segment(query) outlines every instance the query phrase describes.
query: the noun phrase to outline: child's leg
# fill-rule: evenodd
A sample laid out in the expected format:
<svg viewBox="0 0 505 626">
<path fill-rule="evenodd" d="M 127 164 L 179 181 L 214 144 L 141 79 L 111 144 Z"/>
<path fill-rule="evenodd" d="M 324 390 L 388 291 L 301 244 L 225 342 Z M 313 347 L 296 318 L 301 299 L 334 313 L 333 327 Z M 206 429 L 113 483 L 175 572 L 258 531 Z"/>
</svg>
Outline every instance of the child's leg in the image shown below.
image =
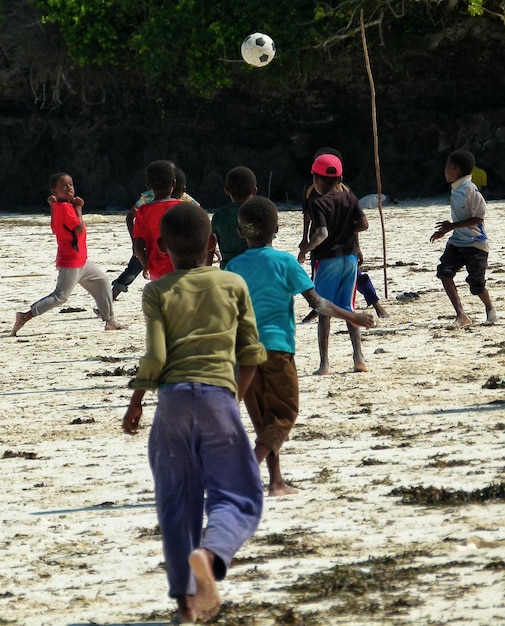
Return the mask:
<svg viewBox="0 0 505 626">
<path fill-rule="evenodd" d="M 329 357 L 328 353 L 329 345 L 330 324 L 331 318 L 319 314 L 318 325 L 318 342 L 320 358 L 320 364 L 319 369 L 314 372 L 315 375 L 327 375 L 329 372 Z"/>
<path fill-rule="evenodd" d="M 284 442 L 288 437 L 298 415 L 299 399 L 298 379 L 294 355 L 289 353 L 277 351 L 268 351 L 268 360 L 257 368 L 254 378 L 244 397 L 244 401 L 257 435 L 254 453 L 259 464 L 266 459 L 269 476 L 269 496 L 276 496 L 297 493 L 297 490 L 285 484 L 280 469 L 279 452 Z"/>
<path fill-rule="evenodd" d="M 207 385 L 201 385 L 201 401 L 199 407 L 199 418 L 200 438 L 199 455 L 207 493 L 206 505 L 207 525 L 200 547 L 215 555 L 213 570 L 216 580 L 220 580 L 224 577 L 233 556 L 246 540 L 250 538 L 256 529 L 261 516 L 263 495 L 258 466 L 247 435 L 241 421 L 239 407 L 233 394 L 226 389 Z"/>
<path fill-rule="evenodd" d="M 125 270 L 112 282 L 113 296 L 113 300 L 117 299 L 119 293 L 128 291 L 129 285 L 133 283 L 136 278 L 143 270 L 141 263 L 136 256 L 132 256 Z"/>
<path fill-rule="evenodd" d="M 493 305 L 488 291 L 486 288 L 483 292 L 478 294 L 479 297 L 485 306 L 486 312 L 486 320 L 488 324 L 494 324 L 497 320 L 497 315 L 496 310 Z"/>
<path fill-rule="evenodd" d="M 154 481 L 157 513 L 162 536 L 169 590 L 169 595 L 177 600 L 181 617 L 191 621 L 195 618 L 192 605 L 192 597 L 196 590 L 188 561 L 189 554 L 200 545 L 203 520 L 204 487 L 200 464 L 195 453 L 197 446 L 195 439 L 194 420 L 194 395 L 190 386 L 172 385 L 160 391 L 158 402 L 149 438 L 149 459 Z"/>
<path fill-rule="evenodd" d="M 81 272 L 79 283 L 94 299 L 97 305 L 99 314 L 106 323 L 105 330 L 114 330 L 123 328 L 115 322 L 114 317 L 112 294 L 110 284 L 107 277 L 94 263 L 87 261 Z"/>
<path fill-rule="evenodd" d="M 455 284 L 453 278 L 446 276 L 442 276 L 441 281 L 445 291 L 456 313 L 455 325 L 461 327 L 467 326 L 471 324 L 471 320 L 464 310 Z"/>
<path fill-rule="evenodd" d="M 362 372 L 367 371 L 366 363 L 363 356 L 362 349 L 361 337 L 360 328 L 355 326 L 348 322 L 347 321 L 347 326 L 351 341 L 353 350 L 354 371 L 358 372 Z"/>
<path fill-rule="evenodd" d="M 464 251 L 467 270 L 468 274 L 466 281 L 469 285 L 472 295 L 476 295 L 480 298 L 484 305 L 486 310 L 486 319 L 487 323 L 491 324 L 495 323 L 497 318 L 496 311 L 491 301 L 490 295 L 486 287 L 486 272 L 488 264 L 488 252 L 475 248 L 469 248 Z"/>
<path fill-rule="evenodd" d="M 15 336 L 21 327 L 32 318 L 43 314 L 52 309 L 62 305 L 68 300 L 79 279 L 80 273 L 80 269 L 76 268 L 59 268 L 57 281 L 55 289 L 52 293 L 32 304 L 28 312 L 17 312 L 15 323 L 11 332 L 11 336 Z"/>
</svg>

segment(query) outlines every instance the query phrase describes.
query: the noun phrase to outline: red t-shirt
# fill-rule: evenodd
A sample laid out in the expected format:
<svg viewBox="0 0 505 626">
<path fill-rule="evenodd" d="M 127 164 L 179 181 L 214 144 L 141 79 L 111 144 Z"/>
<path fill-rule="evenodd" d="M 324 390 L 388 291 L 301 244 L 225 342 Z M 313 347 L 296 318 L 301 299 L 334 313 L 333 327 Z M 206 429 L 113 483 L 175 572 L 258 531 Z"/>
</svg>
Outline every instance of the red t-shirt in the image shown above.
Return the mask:
<svg viewBox="0 0 505 626">
<path fill-rule="evenodd" d="M 142 239 L 145 241 L 147 258 L 147 264 L 151 280 L 157 279 L 168 273 L 174 272 L 174 268 L 169 255 L 161 252 L 158 247 L 157 241 L 160 236 L 160 223 L 165 212 L 181 201 L 177 199 L 168 199 L 166 200 L 156 200 L 145 204 L 139 207 L 135 217 L 133 233 L 134 239 Z"/>
<path fill-rule="evenodd" d="M 80 224 L 80 220 L 73 205 L 70 203 L 62 201 L 58 201 L 52 204 L 51 215 L 51 228 L 55 235 L 57 242 L 57 246 L 56 266 L 64 268 L 80 268 L 84 266 L 87 260 L 86 230 L 85 225 L 81 234 L 75 234 L 74 229 Z"/>
</svg>

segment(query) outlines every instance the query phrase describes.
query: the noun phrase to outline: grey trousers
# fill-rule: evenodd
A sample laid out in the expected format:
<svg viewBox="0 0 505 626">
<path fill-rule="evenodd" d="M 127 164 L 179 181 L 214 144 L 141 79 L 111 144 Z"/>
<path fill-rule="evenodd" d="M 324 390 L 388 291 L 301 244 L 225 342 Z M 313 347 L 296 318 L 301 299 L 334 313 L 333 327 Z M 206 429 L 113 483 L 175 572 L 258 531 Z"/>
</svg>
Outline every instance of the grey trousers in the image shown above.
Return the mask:
<svg viewBox="0 0 505 626">
<path fill-rule="evenodd" d="M 98 310 L 103 320 L 107 322 L 114 318 L 111 286 L 106 275 L 94 264 L 88 260 L 82 268 L 58 268 L 58 276 L 56 286 L 52 293 L 39 300 L 31 305 L 30 309 L 33 316 L 38 316 L 48 311 L 65 303 L 69 298 L 75 288 L 76 284 L 80 284 L 95 300 Z"/>
</svg>

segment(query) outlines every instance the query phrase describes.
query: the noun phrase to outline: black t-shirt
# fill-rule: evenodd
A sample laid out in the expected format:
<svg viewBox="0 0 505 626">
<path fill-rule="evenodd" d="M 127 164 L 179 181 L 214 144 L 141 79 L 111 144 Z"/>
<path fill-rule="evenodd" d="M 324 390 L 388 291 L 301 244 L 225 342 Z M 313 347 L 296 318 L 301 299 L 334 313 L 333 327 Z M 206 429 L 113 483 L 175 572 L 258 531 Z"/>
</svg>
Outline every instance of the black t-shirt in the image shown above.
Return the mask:
<svg viewBox="0 0 505 626">
<path fill-rule="evenodd" d="M 366 215 L 359 206 L 358 198 L 350 191 L 341 191 L 311 198 L 308 203 L 308 208 L 311 220 L 309 239 L 318 227 L 327 227 L 329 237 L 311 252 L 311 258 L 318 260 L 357 253 L 355 237 L 355 224 Z"/>
</svg>

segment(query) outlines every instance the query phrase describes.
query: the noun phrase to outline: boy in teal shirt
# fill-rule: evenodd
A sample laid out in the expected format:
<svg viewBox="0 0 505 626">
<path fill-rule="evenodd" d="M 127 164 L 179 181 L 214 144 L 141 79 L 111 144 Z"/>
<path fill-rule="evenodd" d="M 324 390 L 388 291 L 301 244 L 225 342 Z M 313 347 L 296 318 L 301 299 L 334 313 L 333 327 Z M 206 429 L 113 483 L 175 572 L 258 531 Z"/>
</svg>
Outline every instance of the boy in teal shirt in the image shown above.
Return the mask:
<svg viewBox="0 0 505 626">
<path fill-rule="evenodd" d="M 276 205 L 265 197 L 257 196 L 243 203 L 238 212 L 238 230 L 247 241 L 248 249 L 227 264 L 227 269 L 242 276 L 248 285 L 256 317 L 260 340 L 267 350 L 268 360 L 257 367 L 253 380 L 245 394 L 244 400 L 257 436 L 255 448 L 255 454 L 259 464 L 266 459 L 269 475 L 269 496 L 279 496 L 297 492 L 284 482 L 280 467 L 279 452 L 297 418 L 299 401 L 298 380 L 294 357 L 295 345 L 294 295 L 301 293 L 308 303 L 320 314 L 343 319 L 358 326 L 373 327 L 373 315 L 344 310 L 318 295 L 312 281 L 293 255 L 273 248 L 272 241 L 278 229 L 278 217 Z"/>
</svg>

